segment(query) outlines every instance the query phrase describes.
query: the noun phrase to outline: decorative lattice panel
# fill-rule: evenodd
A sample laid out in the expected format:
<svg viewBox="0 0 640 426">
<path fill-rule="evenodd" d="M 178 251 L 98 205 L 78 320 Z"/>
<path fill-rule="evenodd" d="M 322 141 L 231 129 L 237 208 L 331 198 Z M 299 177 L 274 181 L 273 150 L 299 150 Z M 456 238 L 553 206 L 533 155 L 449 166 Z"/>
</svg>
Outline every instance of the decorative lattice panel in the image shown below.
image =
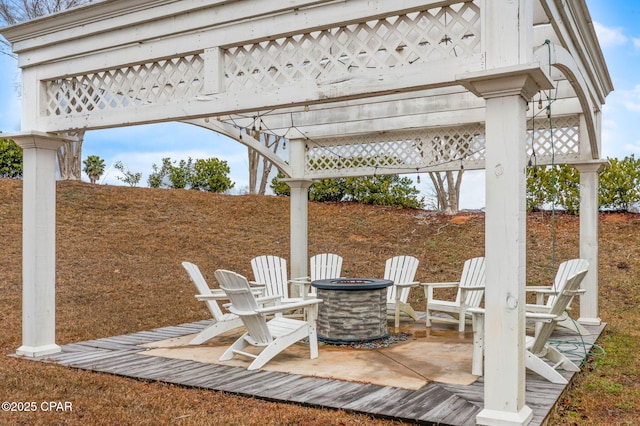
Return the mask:
<svg viewBox="0 0 640 426">
<path fill-rule="evenodd" d="M 429 129 L 340 138 L 319 142 L 311 141 L 307 143 L 307 160 L 306 169 L 308 177 L 332 177 L 332 171 L 344 171 L 349 175 L 365 174 L 373 172 L 380 174 L 391 173 L 410 173 L 426 170 L 449 170 L 463 167 L 469 169 L 484 168 L 485 152 L 485 130 L 483 124 L 445 128 Z M 579 116 L 565 116 L 552 118 L 540 118 L 528 123 L 527 155 L 531 156 L 535 153 L 538 164 L 550 164 L 553 157 L 558 164 L 579 159 Z"/>
<path fill-rule="evenodd" d="M 201 55 L 190 55 L 87 74 L 49 80 L 43 82 L 46 95 L 45 115 L 66 115 L 85 114 L 94 110 L 117 109 L 146 104 L 163 104 L 171 100 L 195 96 L 201 91 L 204 62 Z"/>
<path fill-rule="evenodd" d="M 355 137 L 337 138 L 320 142 L 308 141 L 307 146 L 307 157 L 306 172 L 309 177 L 330 175 L 329 171 L 349 171 L 349 174 L 369 173 L 373 170 L 379 174 L 398 173 L 404 170 L 408 173 L 437 168 L 448 169 L 464 167 L 476 168 L 484 163 L 484 126 L 479 124 L 469 126 L 366 135 Z"/>
<path fill-rule="evenodd" d="M 227 91 L 247 90 L 256 87 L 278 86 L 301 80 L 342 76 L 355 70 L 382 69 L 427 62 L 452 57 L 465 57 L 480 51 L 480 9 L 477 0 L 470 2 L 462 2 L 444 7 L 440 7 L 338 27 L 228 48 L 224 56 Z"/>
<path fill-rule="evenodd" d="M 580 141 L 579 120 L 579 116 L 563 116 L 561 117 L 541 118 L 529 122 L 528 137 L 528 155 L 535 155 L 539 161 L 545 161 L 553 157 L 563 161 L 575 160 L 579 159 Z"/>
</svg>

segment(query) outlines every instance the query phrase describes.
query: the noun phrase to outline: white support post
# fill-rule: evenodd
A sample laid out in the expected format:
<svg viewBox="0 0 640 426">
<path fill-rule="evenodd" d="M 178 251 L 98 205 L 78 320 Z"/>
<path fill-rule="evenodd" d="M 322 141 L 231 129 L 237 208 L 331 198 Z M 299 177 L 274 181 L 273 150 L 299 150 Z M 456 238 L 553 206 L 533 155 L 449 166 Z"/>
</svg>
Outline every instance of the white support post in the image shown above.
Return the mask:
<svg viewBox="0 0 640 426">
<path fill-rule="evenodd" d="M 598 307 L 598 265 L 599 249 L 598 245 L 599 223 L 599 198 L 598 193 L 599 181 L 598 174 L 608 162 L 607 160 L 594 160 L 599 154 L 591 152 L 593 145 L 588 137 L 584 115 L 580 115 L 580 157 L 585 162 L 573 165 L 580 174 L 580 258 L 587 260 L 589 264 L 589 270 L 581 284 L 581 288 L 586 290 L 585 294 L 580 297 L 580 316 L 577 322 L 587 325 L 601 325 Z M 597 128 L 597 136 L 599 139 L 601 130 L 600 114 L 596 112 Z M 600 152 L 600 141 L 597 141 L 596 146 Z"/>
<path fill-rule="evenodd" d="M 17 349 L 16 354 L 31 357 L 36 357 L 58 352 L 62 349 L 55 343 L 55 284 L 56 246 L 55 242 L 56 224 L 56 152 L 65 140 L 55 135 L 33 132 L 6 135 L 23 148 L 23 287 L 22 346 Z"/>
<path fill-rule="evenodd" d="M 306 145 L 304 140 L 298 139 L 296 140 L 290 140 L 290 163 L 292 168 L 293 176 L 284 180 L 290 187 L 290 276 L 294 278 L 307 276 L 308 252 L 308 190 L 313 181 L 309 179 L 304 179 L 304 175 L 306 156 Z"/>
<path fill-rule="evenodd" d="M 531 2 L 521 0 L 508 2 L 483 2 L 482 40 L 488 72 L 458 77 L 460 81 L 474 93 L 486 99 L 485 160 L 486 199 L 485 232 L 486 284 L 485 305 L 484 409 L 475 417 L 478 425 L 526 425 L 532 420 L 533 412 L 525 403 L 525 328 L 526 244 L 526 102 L 542 88 L 553 88 L 552 82 L 538 64 L 533 63 L 531 44 L 533 27 L 533 12 Z"/>
<path fill-rule="evenodd" d="M 486 99 L 486 173 L 485 256 L 486 277 L 485 304 L 484 409 L 475 417 L 478 425 L 526 425 L 531 421 L 532 411 L 525 403 L 525 337 L 526 263 L 526 103 L 542 86 L 546 87 L 552 85 L 539 68 L 521 68 L 519 73 L 509 69 L 501 76 L 470 76 L 463 83 L 473 91 Z"/>
<path fill-rule="evenodd" d="M 532 417 L 532 411 L 525 403 L 525 365 L 524 350 L 525 317 L 524 313 L 526 276 L 526 215 L 525 194 L 526 142 L 525 99 L 518 93 L 510 96 L 488 97 L 486 105 L 486 182 L 485 251 L 486 262 L 485 321 L 485 406 L 476 419 L 478 424 L 526 425 Z"/>
<path fill-rule="evenodd" d="M 580 258 L 585 259 L 589 262 L 589 271 L 581 283 L 581 287 L 587 291 L 580 298 L 580 315 L 578 322 L 588 325 L 600 325 L 601 321 L 598 310 L 598 242 L 599 226 L 598 221 L 599 217 L 598 194 L 598 174 L 604 165 L 602 161 L 594 163 L 587 163 L 574 165 L 580 174 Z"/>
</svg>

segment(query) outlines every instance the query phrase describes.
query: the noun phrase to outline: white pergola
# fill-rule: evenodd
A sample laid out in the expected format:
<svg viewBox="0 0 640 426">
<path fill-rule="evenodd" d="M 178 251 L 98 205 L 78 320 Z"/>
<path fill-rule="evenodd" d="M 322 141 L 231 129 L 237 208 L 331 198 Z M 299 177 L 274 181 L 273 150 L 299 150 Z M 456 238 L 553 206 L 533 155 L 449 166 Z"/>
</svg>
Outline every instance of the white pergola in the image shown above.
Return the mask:
<svg viewBox="0 0 640 426">
<path fill-rule="evenodd" d="M 307 189 L 314 179 L 327 177 L 479 169 L 486 170 L 486 313 L 485 406 L 476 419 L 479 424 L 528 424 L 532 411 L 525 403 L 524 316 L 526 257 L 525 169 L 533 154 L 538 165 L 569 163 L 580 172 L 580 256 L 590 261 L 579 322 L 598 325 L 598 173 L 604 162 L 600 157 L 601 110 L 612 85 L 584 0 L 179 0 L 106 0 L 4 29 L 0 32 L 11 42 L 22 70 L 22 132 L 8 135 L 24 148 L 23 253 L 23 341 L 16 353 L 33 358 L 60 351 L 55 339 L 55 248 L 56 150 L 87 130 L 178 120 L 211 129 L 261 151 L 287 175 L 291 191 L 291 276 L 307 275 Z M 245 133 L 254 127 L 288 138 L 290 147 L 288 163 Z"/>
</svg>

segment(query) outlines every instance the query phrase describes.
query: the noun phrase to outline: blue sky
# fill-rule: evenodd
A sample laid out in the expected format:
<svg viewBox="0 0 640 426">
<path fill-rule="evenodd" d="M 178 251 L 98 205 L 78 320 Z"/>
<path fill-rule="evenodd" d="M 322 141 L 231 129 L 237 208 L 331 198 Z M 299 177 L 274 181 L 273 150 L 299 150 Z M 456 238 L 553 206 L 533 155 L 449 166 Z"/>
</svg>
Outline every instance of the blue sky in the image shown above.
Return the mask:
<svg viewBox="0 0 640 426">
<path fill-rule="evenodd" d="M 177 123 L 160 124 L 93 131 L 86 133 L 83 149 L 83 159 L 90 155 L 97 155 L 104 159 L 108 169 L 103 181 L 107 184 L 123 185 L 117 178 L 119 173 L 109 166 L 120 160 L 131 172 L 141 172 L 143 176 L 140 186 L 146 186 L 147 177 L 154 163 L 160 165 L 162 158 L 169 157 L 174 160 L 216 157 L 226 161 L 231 169 L 231 177 L 235 184 L 234 192 L 243 192 L 248 186 L 248 165 L 246 148 L 236 142 L 218 134 L 189 125 Z M 640 66 L 640 0 L 586 0 L 604 53 L 615 90 L 608 96 L 604 107 L 602 156 L 621 158 L 633 154 L 640 157 Z M 18 93 L 19 75 L 15 60 L 5 55 L 0 55 L 0 130 L 5 133 L 20 131 L 20 101 Z M 478 187 L 484 187 L 484 173 L 468 171 L 464 174 L 461 192 L 461 209 L 476 209 L 484 207 L 484 191 L 479 191 Z M 417 187 L 427 196 L 432 193 L 428 177 L 423 176 Z"/>
</svg>

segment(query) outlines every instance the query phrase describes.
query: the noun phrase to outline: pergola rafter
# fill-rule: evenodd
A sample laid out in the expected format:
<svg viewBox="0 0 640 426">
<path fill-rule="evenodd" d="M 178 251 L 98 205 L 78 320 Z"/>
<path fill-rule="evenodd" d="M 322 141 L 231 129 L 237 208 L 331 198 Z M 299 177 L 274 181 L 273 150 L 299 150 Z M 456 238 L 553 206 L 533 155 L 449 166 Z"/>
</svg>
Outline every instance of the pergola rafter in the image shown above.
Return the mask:
<svg viewBox="0 0 640 426">
<path fill-rule="evenodd" d="M 307 191 L 314 178 L 469 169 L 486 169 L 486 309 L 485 406 L 477 419 L 478 423 L 527 424 L 532 414 L 524 399 L 524 314 L 526 255 L 525 171 L 528 158 L 535 155 L 537 165 L 571 163 L 581 172 L 580 255 L 592 264 L 583 286 L 588 291 L 581 304 L 580 322 L 598 324 L 597 174 L 603 163 L 600 157 L 601 110 L 606 97 L 613 89 L 585 2 L 557 0 L 346 0 L 106 0 L 4 29 L 1 33 L 11 42 L 23 74 L 22 132 L 11 136 L 24 148 L 23 343 L 17 353 L 34 357 L 56 352 L 55 334 L 55 151 L 70 135 L 104 128 L 180 120 L 216 131 L 261 152 L 283 171 L 291 188 L 291 276 L 306 276 L 307 254 Z M 254 126 L 289 140 L 288 159 L 272 153 L 250 135 Z M 537 110 L 537 101 L 543 101 L 543 110 Z"/>
</svg>

